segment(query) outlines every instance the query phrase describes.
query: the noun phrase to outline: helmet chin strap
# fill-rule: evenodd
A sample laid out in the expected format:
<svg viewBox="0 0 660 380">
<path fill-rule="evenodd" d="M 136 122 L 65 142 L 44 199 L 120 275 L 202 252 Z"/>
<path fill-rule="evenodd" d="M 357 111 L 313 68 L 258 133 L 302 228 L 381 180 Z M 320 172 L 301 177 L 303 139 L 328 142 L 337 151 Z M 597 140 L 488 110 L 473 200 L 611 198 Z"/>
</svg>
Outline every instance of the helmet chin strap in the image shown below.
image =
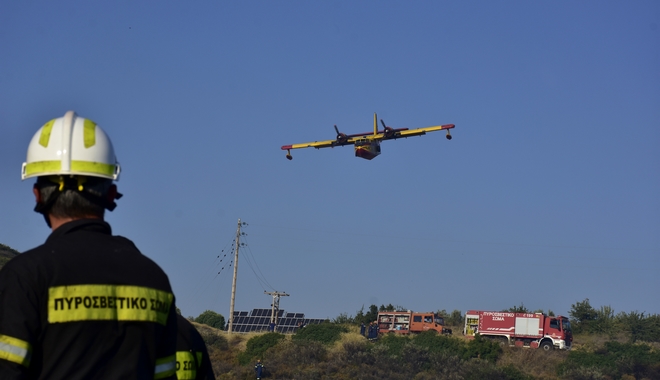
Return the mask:
<svg viewBox="0 0 660 380">
<path fill-rule="evenodd" d="M 124 195 L 116 191 L 116 193 L 113 200 L 98 195 L 93 193 L 84 187 L 84 183 L 88 180 L 86 178 L 80 176 L 72 177 L 56 176 L 58 177 L 49 177 L 49 181 L 53 182 L 53 186 L 59 185 L 55 191 L 50 196 L 47 200 L 39 202 L 34 206 L 34 211 L 42 214 L 49 228 L 52 228 L 51 223 L 48 215 L 51 208 L 61 194 L 67 190 L 76 191 L 87 200 L 93 203 L 101 206 L 110 211 L 113 211 L 116 207 L 116 203 L 113 201 L 119 199 Z M 45 185 L 39 185 L 40 188 Z"/>
</svg>

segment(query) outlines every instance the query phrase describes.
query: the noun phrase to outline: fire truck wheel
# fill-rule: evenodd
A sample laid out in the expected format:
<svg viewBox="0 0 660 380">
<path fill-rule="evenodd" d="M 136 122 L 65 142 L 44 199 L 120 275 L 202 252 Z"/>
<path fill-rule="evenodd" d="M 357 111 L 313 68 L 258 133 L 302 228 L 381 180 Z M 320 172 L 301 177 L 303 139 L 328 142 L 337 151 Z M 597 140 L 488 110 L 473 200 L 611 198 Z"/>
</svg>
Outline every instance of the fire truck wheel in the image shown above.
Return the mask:
<svg viewBox="0 0 660 380">
<path fill-rule="evenodd" d="M 540 348 L 544 351 L 549 352 L 547 351 L 552 351 L 554 348 L 553 343 L 549 341 L 545 341 L 541 343 Z"/>
</svg>

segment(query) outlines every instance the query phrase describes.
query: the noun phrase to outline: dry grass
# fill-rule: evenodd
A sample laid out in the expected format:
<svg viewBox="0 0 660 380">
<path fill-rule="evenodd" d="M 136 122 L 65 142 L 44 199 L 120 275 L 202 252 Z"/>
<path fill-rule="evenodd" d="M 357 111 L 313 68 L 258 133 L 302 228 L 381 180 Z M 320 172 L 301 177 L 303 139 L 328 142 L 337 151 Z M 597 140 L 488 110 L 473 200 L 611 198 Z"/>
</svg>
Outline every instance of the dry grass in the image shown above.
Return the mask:
<svg viewBox="0 0 660 380">
<path fill-rule="evenodd" d="M 539 349 L 535 349 L 512 347 L 504 347 L 502 356 L 498 361 L 498 366 L 504 366 L 511 365 L 515 367 L 526 374 L 534 376 L 535 379 L 544 380 L 558 379 L 556 372 L 558 365 L 566 359 L 568 352 L 556 350 L 548 352 Z"/>
<path fill-rule="evenodd" d="M 359 328 L 354 332 L 342 333 L 340 339 L 338 340 L 329 348 L 329 352 L 333 354 L 339 354 L 345 351 L 344 346 L 348 344 L 360 346 L 366 346 L 368 342 L 366 338 L 359 334 Z"/>
<path fill-rule="evenodd" d="M 614 336 L 610 336 L 602 334 L 578 334 L 574 336 L 574 340 L 573 342 L 572 349 L 577 349 L 582 350 L 588 352 L 592 352 L 596 349 L 604 346 L 605 343 L 609 341 L 616 341 L 622 343 L 626 343 L 629 341 L 629 337 L 626 333 L 621 333 Z"/>
</svg>

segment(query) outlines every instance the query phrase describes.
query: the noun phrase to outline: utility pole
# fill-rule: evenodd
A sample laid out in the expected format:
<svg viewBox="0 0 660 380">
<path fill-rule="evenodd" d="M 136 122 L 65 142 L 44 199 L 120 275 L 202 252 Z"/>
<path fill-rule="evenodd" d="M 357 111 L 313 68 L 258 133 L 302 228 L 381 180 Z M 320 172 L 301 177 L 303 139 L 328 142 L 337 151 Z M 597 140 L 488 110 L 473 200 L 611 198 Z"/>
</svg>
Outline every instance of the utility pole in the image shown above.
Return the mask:
<svg viewBox="0 0 660 380">
<path fill-rule="evenodd" d="M 241 225 L 241 220 L 239 217 L 238 221 L 238 225 L 236 235 L 235 255 L 234 260 L 234 267 L 232 287 L 229 318 L 228 333 L 231 334 L 233 329 L 234 315 L 235 296 L 236 290 L 237 274 L 238 262 L 238 257 L 240 244 L 240 240 L 241 232 L 240 233 Z"/>
<path fill-rule="evenodd" d="M 276 292 L 266 292 L 265 290 L 264 294 L 267 294 L 272 296 L 273 298 L 271 314 L 271 320 L 270 322 L 275 324 L 276 327 L 278 321 L 277 319 L 277 315 L 279 311 L 279 301 L 281 296 L 289 296 L 289 294 L 275 291 Z"/>
</svg>

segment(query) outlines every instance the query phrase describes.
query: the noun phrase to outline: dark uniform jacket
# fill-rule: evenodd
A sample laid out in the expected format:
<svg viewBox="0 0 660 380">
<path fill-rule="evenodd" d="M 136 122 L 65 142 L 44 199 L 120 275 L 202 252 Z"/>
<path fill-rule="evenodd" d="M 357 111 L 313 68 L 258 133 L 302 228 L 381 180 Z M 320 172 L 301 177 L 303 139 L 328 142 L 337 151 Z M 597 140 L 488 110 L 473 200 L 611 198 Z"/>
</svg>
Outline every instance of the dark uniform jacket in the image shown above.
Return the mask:
<svg viewBox="0 0 660 380">
<path fill-rule="evenodd" d="M 13 258 L 0 271 L 0 379 L 132 379 L 175 378 L 176 317 L 173 294 L 167 276 L 153 261 L 142 255 L 129 239 L 111 235 L 111 226 L 99 219 L 86 219 L 69 222 L 54 230 L 44 244 Z"/>
<path fill-rule="evenodd" d="M 177 315 L 178 335 L 176 349 L 176 369 L 177 379 L 182 380 L 186 379 L 203 380 L 215 380 L 206 345 L 200 334 L 192 324 L 182 316 Z"/>
</svg>

